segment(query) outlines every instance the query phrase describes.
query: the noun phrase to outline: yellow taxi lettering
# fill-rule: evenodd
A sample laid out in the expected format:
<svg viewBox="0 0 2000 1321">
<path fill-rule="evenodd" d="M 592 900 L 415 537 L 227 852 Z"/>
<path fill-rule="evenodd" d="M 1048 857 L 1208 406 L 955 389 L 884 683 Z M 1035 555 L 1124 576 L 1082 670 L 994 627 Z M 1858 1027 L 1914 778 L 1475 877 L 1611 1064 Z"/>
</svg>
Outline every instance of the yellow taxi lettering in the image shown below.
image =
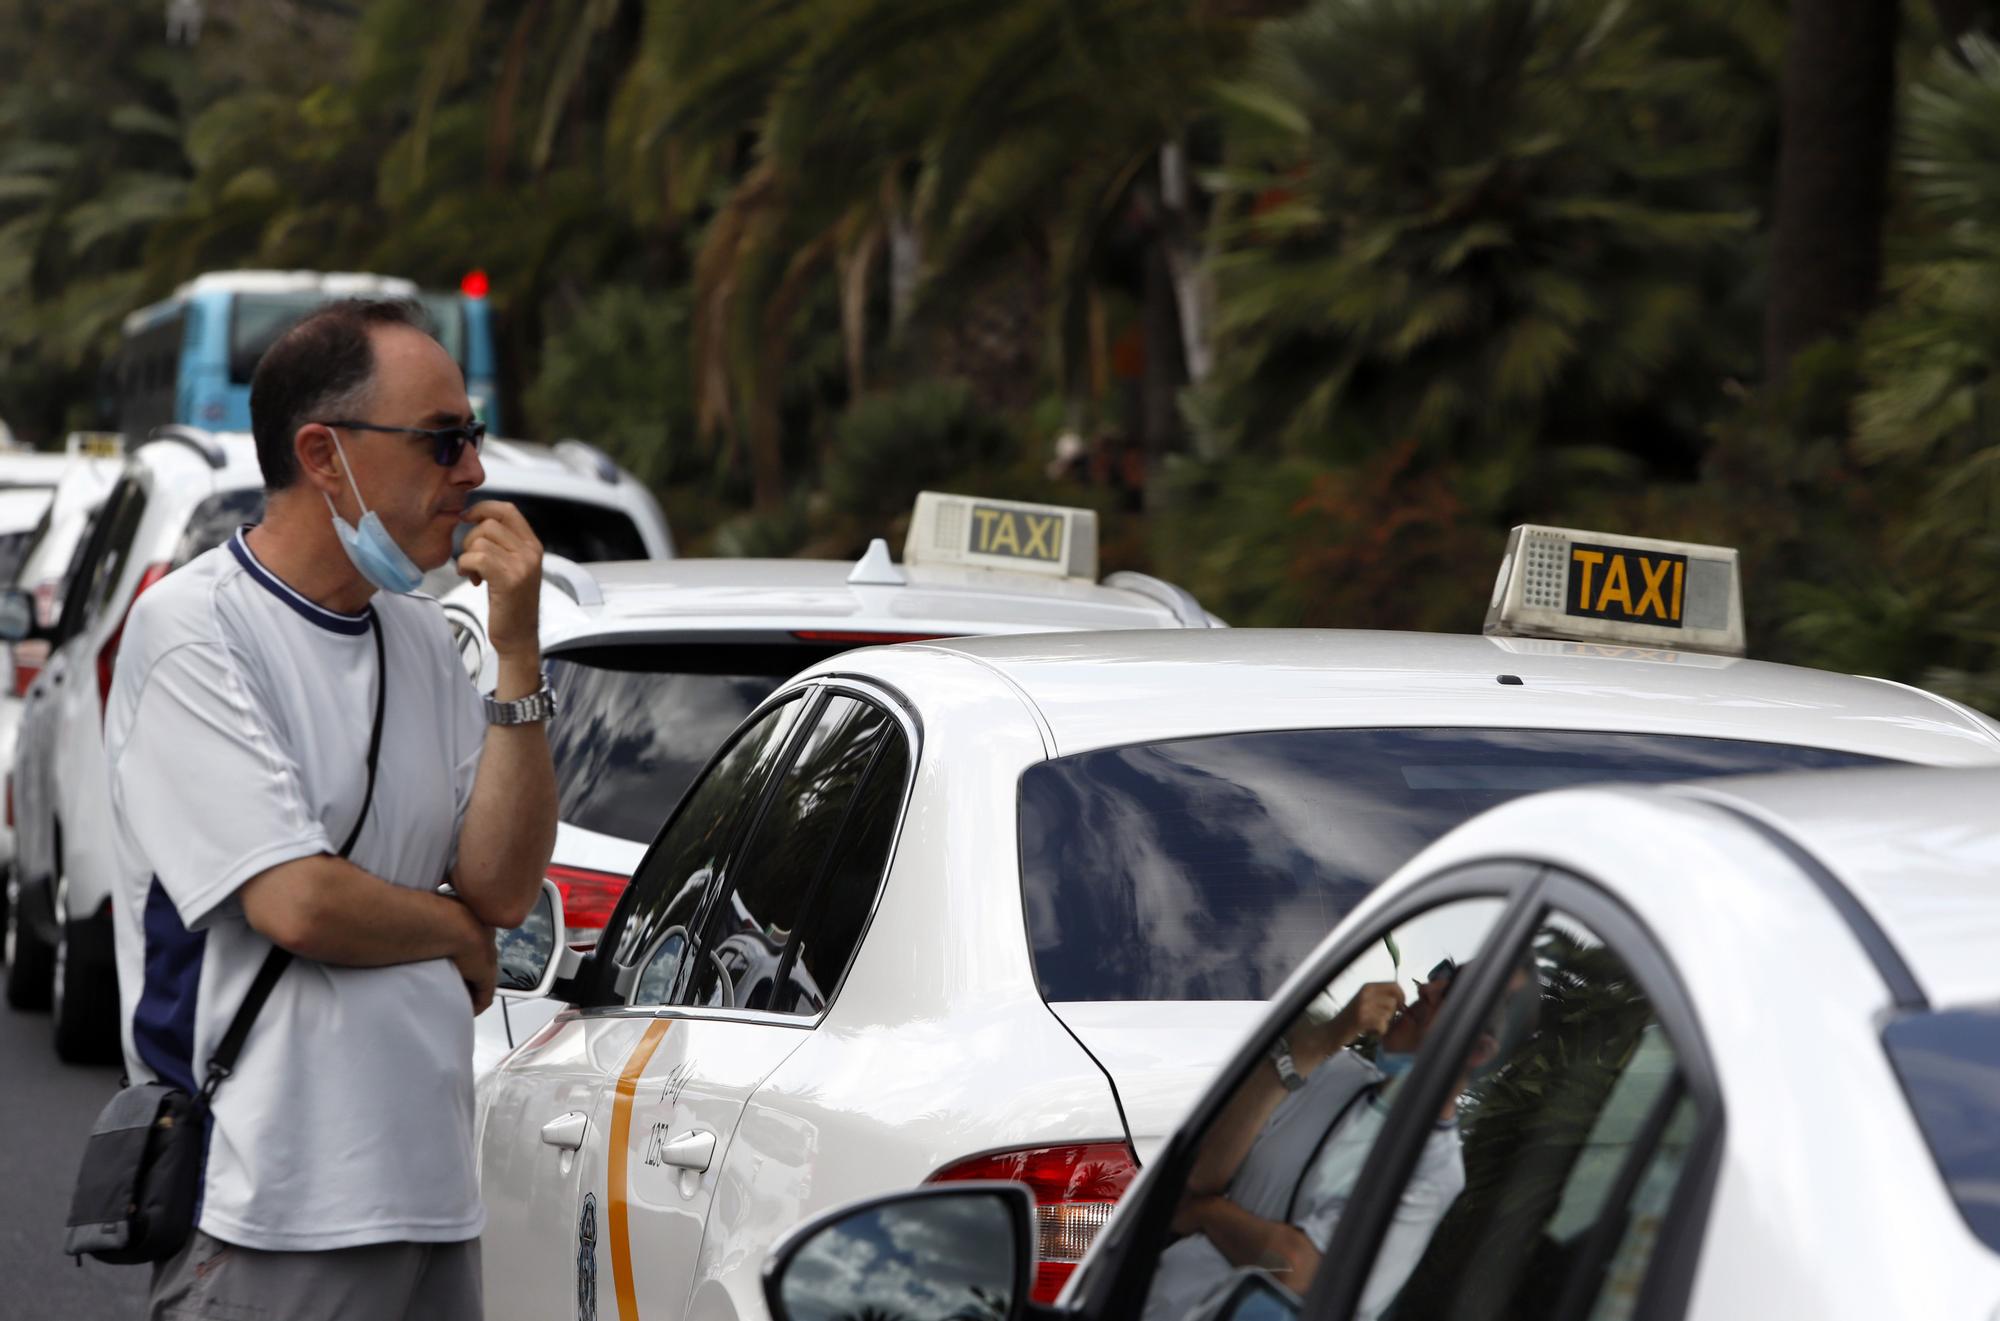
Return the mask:
<svg viewBox="0 0 2000 1321">
<path fill-rule="evenodd" d="M 1060 529 L 1063 521 L 1059 516 L 1027 514 L 1025 518 L 1028 539 L 1023 555 L 1053 560 L 1060 558 Z"/>
<path fill-rule="evenodd" d="M 1601 612 L 1607 609 L 1611 602 L 1617 601 L 1628 615 L 1632 613 L 1632 605 L 1624 556 L 1614 555 L 1610 560 L 1604 579 L 1604 583 L 1594 608 Z"/>
<path fill-rule="evenodd" d="M 1580 599 L 1587 604 L 1592 600 L 1591 586 L 1593 568 L 1603 562 L 1604 552 L 1578 547 L 1572 550 L 1572 559 L 1582 566 L 1582 573 Z"/>
<path fill-rule="evenodd" d="M 1682 605 L 1682 592 L 1685 562 L 1677 559 L 1673 564 L 1673 580 L 1671 617 L 1675 620 L 1681 619 Z"/>
<path fill-rule="evenodd" d="M 1016 519 L 1004 513 L 996 514 L 997 524 L 988 524 L 988 531 L 981 549 L 989 553 L 1019 556 L 1023 553 L 1019 542 Z"/>
<path fill-rule="evenodd" d="M 1648 613 L 1649 608 L 1661 618 L 1666 619 L 1677 617 L 1677 611 L 1671 615 L 1661 591 L 1671 564 L 1663 560 L 1656 561 L 1642 555 L 1638 560 L 1644 588 L 1634 609 L 1634 614 L 1643 615 Z"/>
<path fill-rule="evenodd" d="M 974 532 L 974 550 L 986 553 L 991 553 L 993 543 L 992 524 L 997 520 L 1004 523 L 1008 521 L 1002 510 L 976 507 L 971 511 L 976 524 Z"/>
</svg>

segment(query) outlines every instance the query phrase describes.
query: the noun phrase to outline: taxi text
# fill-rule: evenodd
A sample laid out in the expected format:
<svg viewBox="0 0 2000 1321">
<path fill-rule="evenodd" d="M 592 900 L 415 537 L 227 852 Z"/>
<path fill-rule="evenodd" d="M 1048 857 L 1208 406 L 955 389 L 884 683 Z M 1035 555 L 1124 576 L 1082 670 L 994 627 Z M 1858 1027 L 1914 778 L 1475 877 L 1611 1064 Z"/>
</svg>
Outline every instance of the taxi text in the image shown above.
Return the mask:
<svg viewBox="0 0 2000 1321">
<path fill-rule="evenodd" d="M 974 504 L 969 550 L 977 553 L 1057 563 L 1063 560 L 1066 517 L 1059 513 L 1042 513 Z"/>
<path fill-rule="evenodd" d="M 1675 553 L 1573 543 L 1570 548 L 1566 614 L 1644 623 L 1676 628 L 1682 627 L 1683 597 L 1687 556 Z"/>
</svg>

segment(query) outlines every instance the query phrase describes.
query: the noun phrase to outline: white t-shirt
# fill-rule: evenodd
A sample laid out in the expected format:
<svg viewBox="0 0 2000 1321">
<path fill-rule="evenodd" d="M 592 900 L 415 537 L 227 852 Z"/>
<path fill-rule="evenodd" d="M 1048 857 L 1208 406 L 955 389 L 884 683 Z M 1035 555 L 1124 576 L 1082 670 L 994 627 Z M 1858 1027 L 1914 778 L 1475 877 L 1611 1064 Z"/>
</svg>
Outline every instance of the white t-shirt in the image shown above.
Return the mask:
<svg viewBox="0 0 2000 1321">
<path fill-rule="evenodd" d="M 1303 1087 L 1280 1100 L 1226 1190 L 1230 1200 L 1261 1219 L 1294 1223 L 1324 1254 L 1382 1124 L 1387 1104 L 1374 1090 L 1385 1076 L 1357 1053 L 1341 1050 L 1313 1071 Z M 1456 1125 L 1440 1125 L 1426 1142 L 1381 1247 L 1359 1314 L 1371 1319 L 1398 1290 L 1465 1182 Z M 1206 1236 L 1196 1232 L 1170 1244 L 1161 1254 L 1143 1313 L 1144 1321 L 1181 1321 L 1201 1315 L 1218 1300 L 1238 1270 Z"/>
<path fill-rule="evenodd" d="M 337 852 L 361 810 L 378 677 L 370 612 L 382 626 L 388 685 L 374 802 L 349 860 L 384 880 L 428 891 L 447 878 L 484 739 L 484 714 L 434 600 L 380 593 L 360 616 L 335 614 L 298 595 L 257 562 L 240 534 L 154 585 L 131 610 L 104 722 L 121 875 L 114 913 L 127 1064 L 133 1079 L 161 1077 L 194 1089 L 272 945 L 246 923 L 236 891 L 250 878 L 287 860 Z M 221 1241 L 264 1250 L 325 1250 L 388 1241 L 456 1242 L 476 1237 L 484 1226 L 474 1167 L 471 1002 L 448 959 L 362 970 L 297 959 L 283 972 L 216 1099 L 198 1226 Z"/>
</svg>

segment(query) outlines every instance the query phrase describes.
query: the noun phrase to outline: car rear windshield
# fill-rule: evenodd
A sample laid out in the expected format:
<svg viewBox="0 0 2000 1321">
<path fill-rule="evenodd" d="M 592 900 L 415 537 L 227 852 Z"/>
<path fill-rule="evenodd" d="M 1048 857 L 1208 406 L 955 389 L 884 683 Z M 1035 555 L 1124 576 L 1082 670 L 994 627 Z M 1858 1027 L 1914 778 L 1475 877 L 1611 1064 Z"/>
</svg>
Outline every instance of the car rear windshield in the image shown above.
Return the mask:
<svg viewBox="0 0 2000 1321">
<path fill-rule="evenodd" d="M 263 517 L 264 491 L 260 488 L 244 488 L 216 493 L 206 498 L 191 512 L 174 554 L 173 565 L 177 569 L 201 554 L 227 541 L 242 526 L 259 523 Z"/>
<path fill-rule="evenodd" d="M 1025 904 L 1037 975 L 1046 1000 L 1065 1001 L 1265 999 L 1367 892 L 1432 840 L 1483 809 L 1525 793 L 1594 781 L 1661 781 L 1878 763 L 1878 758 L 1775 744 L 1661 735 L 1474 729 L 1345 729 L 1248 733 L 1127 746 L 1074 755 L 1032 766 L 1021 779 L 1019 821 Z"/>
<path fill-rule="evenodd" d="M 1884 1044 L 1941 1174 L 1969 1228 L 1990 1249 L 2000 1253 L 2000 1005 L 1917 1014 L 1894 1021 L 1884 1031 Z"/>
<path fill-rule="evenodd" d="M 550 728 L 561 820 L 585 829 L 638 842 L 650 842 L 713 752 L 753 708 L 794 673 L 842 649 L 777 641 L 766 643 L 703 643 L 608 646 L 561 651 L 548 657 L 547 667 L 558 710 Z"/>
<path fill-rule="evenodd" d="M 513 492 L 480 492 L 473 494 L 472 500 L 499 498 L 516 505 L 547 551 L 580 563 L 646 559 L 649 555 L 640 531 L 629 516 L 616 508 L 571 500 Z"/>
</svg>

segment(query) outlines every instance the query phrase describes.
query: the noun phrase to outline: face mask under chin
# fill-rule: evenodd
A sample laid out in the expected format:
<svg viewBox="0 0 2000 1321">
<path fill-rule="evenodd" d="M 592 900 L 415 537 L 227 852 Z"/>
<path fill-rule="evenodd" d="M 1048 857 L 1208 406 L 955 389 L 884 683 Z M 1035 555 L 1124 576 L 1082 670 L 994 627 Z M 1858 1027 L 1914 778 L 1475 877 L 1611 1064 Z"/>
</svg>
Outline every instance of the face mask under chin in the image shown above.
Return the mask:
<svg viewBox="0 0 2000 1321">
<path fill-rule="evenodd" d="M 358 527 L 341 518 L 329 498 L 325 497 L 337 536 L 350 561 L 363 578 L 379 589 L 399 594 L 410 594 L 422 583 L 423 572 L 401 548 L 383 525 L 378 514 L 368 509 L 355 481 L 351 464 L 347 460 L 337 431 L 329 428 L 362 514 Z"/>
</svg>

